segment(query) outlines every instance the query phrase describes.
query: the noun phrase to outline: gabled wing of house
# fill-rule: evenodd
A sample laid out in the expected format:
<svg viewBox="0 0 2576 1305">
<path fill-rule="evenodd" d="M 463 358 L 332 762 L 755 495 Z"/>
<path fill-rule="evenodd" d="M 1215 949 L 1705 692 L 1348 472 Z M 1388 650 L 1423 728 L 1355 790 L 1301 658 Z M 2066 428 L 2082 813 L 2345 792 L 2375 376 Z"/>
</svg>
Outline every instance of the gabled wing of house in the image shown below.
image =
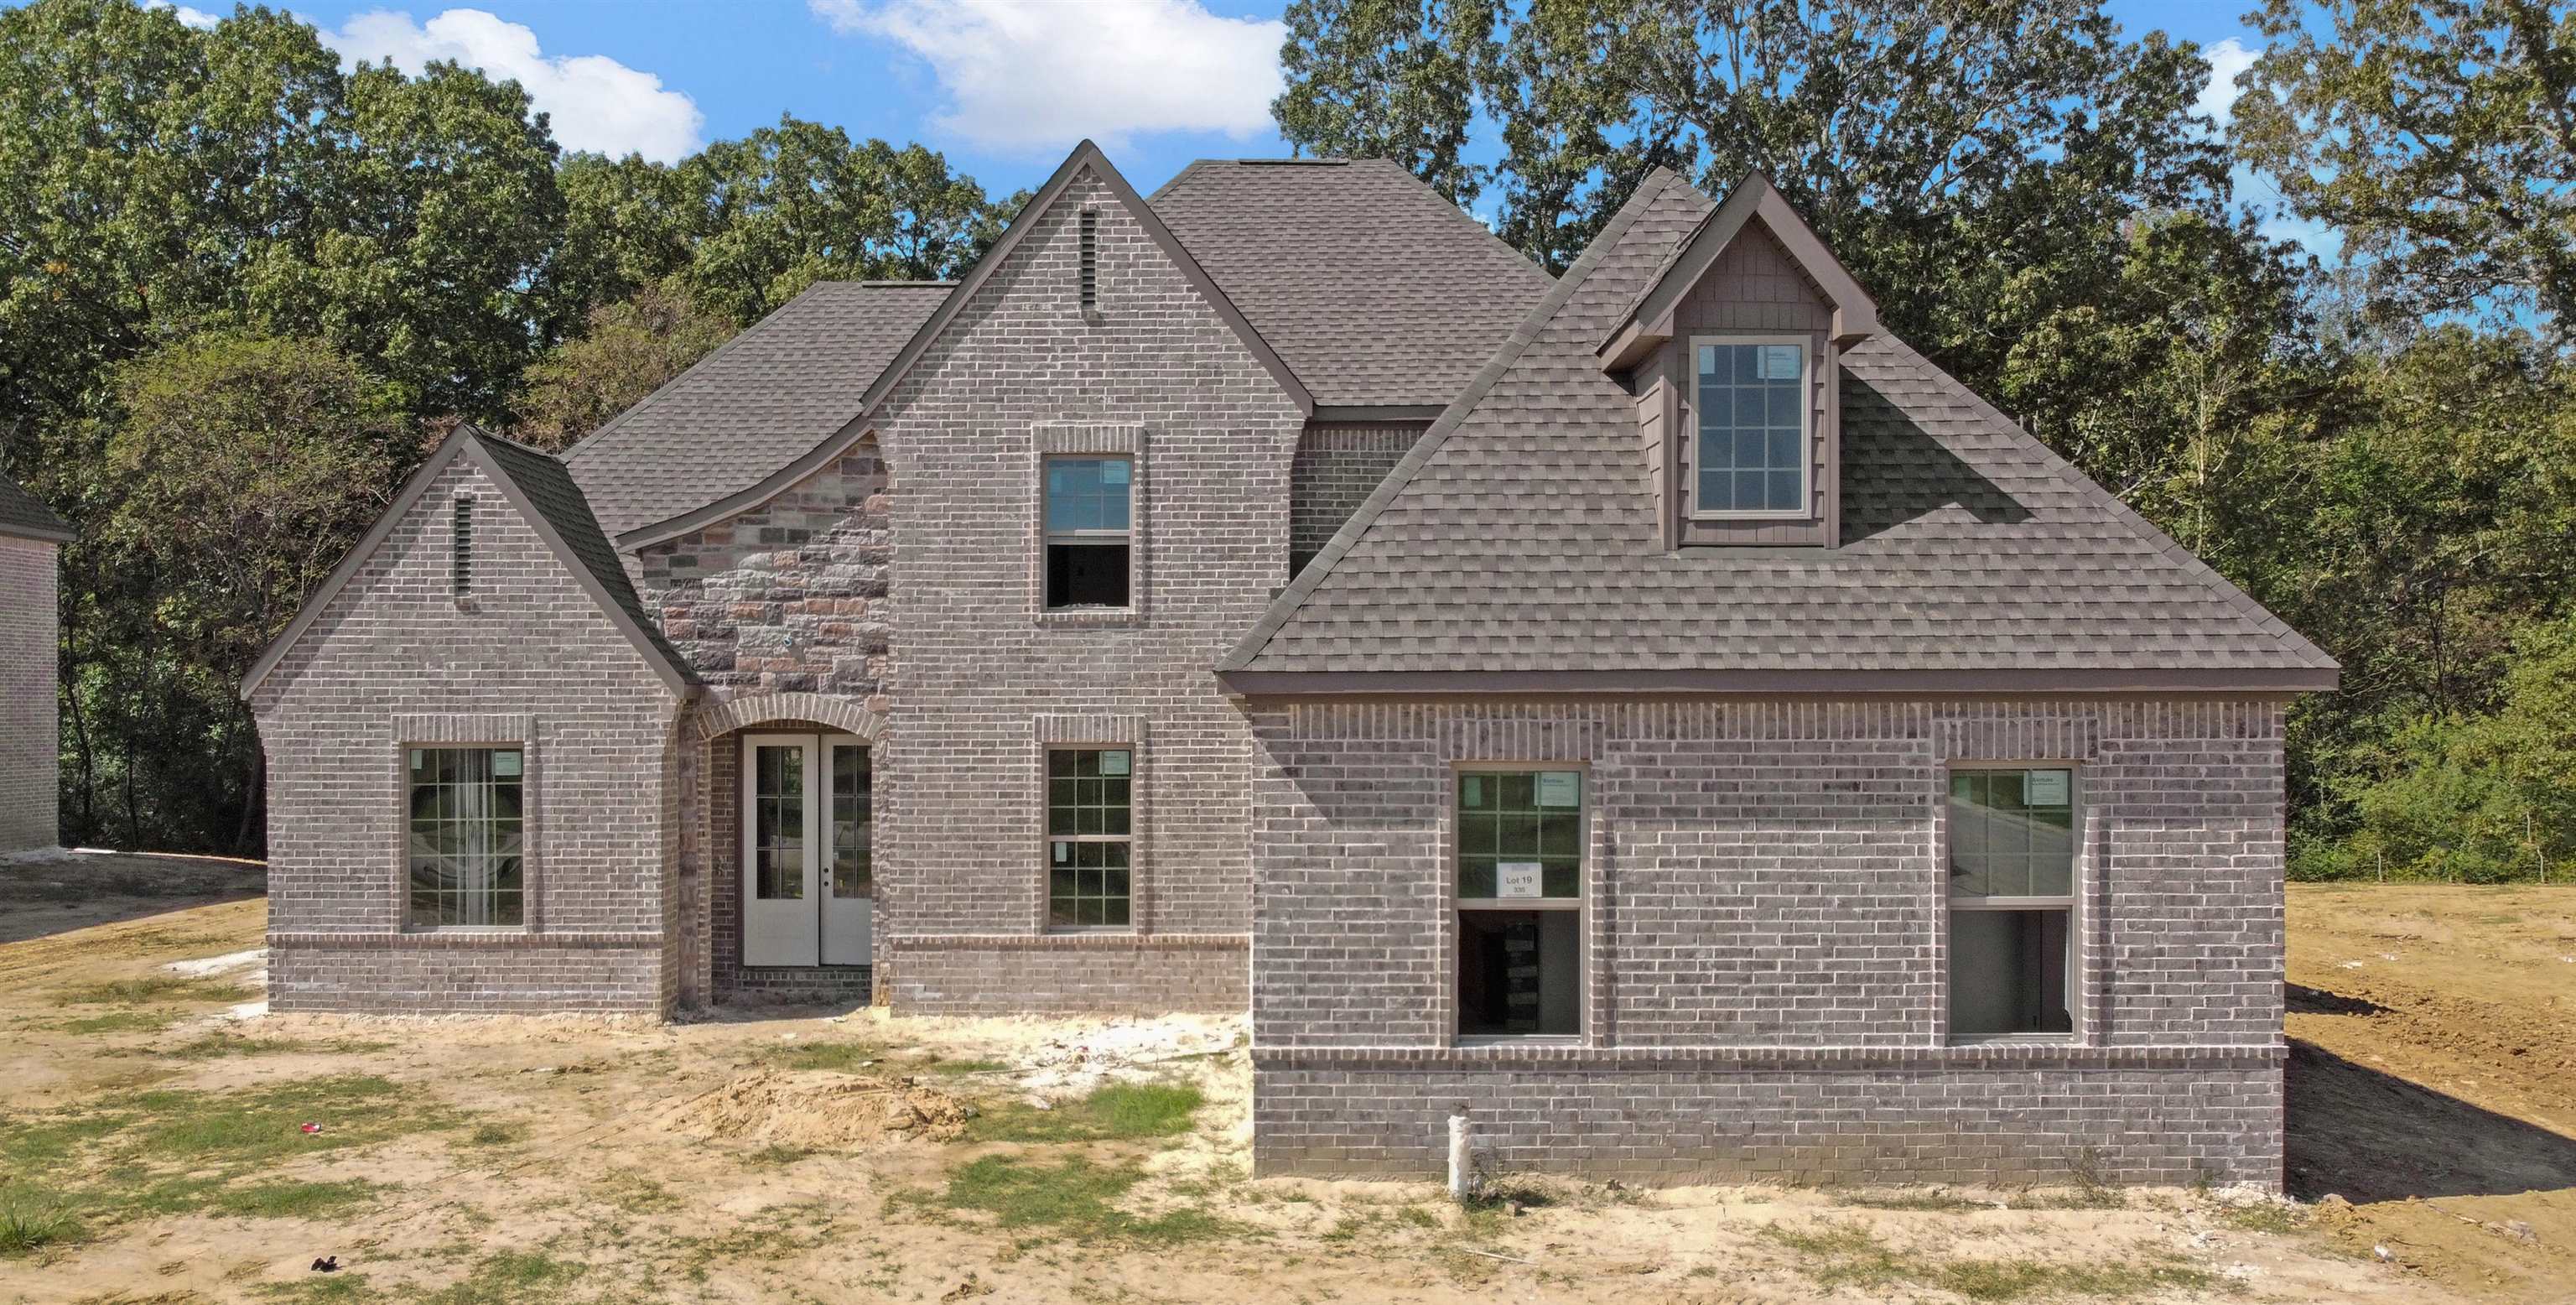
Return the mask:
<svg viewBox="0 0 2576 1305">
<path fill-rule="evenodd" d="M 1842 352 L 1839 547 L 1673 548 L 1659 533 L 1656 475 L 1640 442 L 1637 398 L 1603 362 L 1653 309 L 1683 251 L 1730 210 L 1660 171 L 1646 183 L 1373 496 L 1219 667 L 1238 691 L 1555 689 L 2298 690 L 2333 687 L 2334 661 L 1900 340 L 1869 333 Z"/>
<path fill-rule="evenodd" d="M 0 534 L 57 542 L 67 542 L 73 538 L 72 527 L 41 501 L 5 476 L 0 476 Z"/>
</svg>

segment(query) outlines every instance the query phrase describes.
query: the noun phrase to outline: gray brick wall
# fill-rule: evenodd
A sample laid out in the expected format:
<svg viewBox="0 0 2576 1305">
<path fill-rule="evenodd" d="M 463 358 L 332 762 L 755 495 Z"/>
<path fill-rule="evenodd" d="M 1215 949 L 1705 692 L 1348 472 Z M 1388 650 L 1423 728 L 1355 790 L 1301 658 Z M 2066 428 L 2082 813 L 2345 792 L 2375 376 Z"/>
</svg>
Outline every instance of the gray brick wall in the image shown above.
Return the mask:
<svg viewBox="0 0 2576 1305">
<path fill-rule="evenodd" d="M 1611 704 L 1256 704 L 1254 1012 L 1256 1044 L 1272 1057 L 1401 1050 L 1419 1069 L 1377 1069 L 1348 1081 L 1354 1109 L 1418 1076 L 1435 1097 L 1476 1050 L 1456 1047 L 1448 812 L 1455 763 L 1524 760 L 1580 765 L 1589 770 L 1585 1030 L 1575 1051 L 1603 1057 L 1679 1051 L 1780 1054 L 1783 1072 L 1841 1074 L 1833 1058 L 1857 1052 L 1918 1054 L 1905 1073 L 1940 1083 L 1981 1052 L 1947 1045 L 1944 844 L 1946 769 L 1953 762 L 2069 762 L 2077 768 L 2085 821 L 2079 849 L 2079 1051 L 2134 1053 L 2121 1072 L 2157 1073 L 2205 1054 L 2273 1057 L 2282 1017 L 2282 737 L 2277 701 L 1651 702 Z M 1332 1168 L 1348 1145 L 1324 1134 L 1327 1111 L 1310 1103 L 1265 1113 L 1266 1165 Z M 2208 1161 L 2229 1171 L 2278 1173 L 2278 1130 Z M 1257 1073 L 1256 1094 L 1315 1095 L 1339 1080 L 1277 1075 L 1275 1058 Z M 2044 1091 L 2086 1094 L 2093 1077 L 2040 1060 L 2031 1072 Z M 1375 1146 L 1428 1146 L 1399 1119 Z M 1605 1082 L 1600 1109 L 1615 1121 L 1630 1089 Z M 2247 1080 L 2278 1095 L 2278 1067 L 2268 1058 Z M 1714 1152 L 1685 1159 L 1731 1173 L 1742 1156 Z M 2165 1161 L 2142 1159 L 2124 1177 L 2167 1174 Z M 1652 1096 L 1658 1080 L 1618 1077 Z"/>
<path fill-rule="evenodd" d="M 1101 183 L 1080 177 L 891 396 L 878 427 L 893 465 L 901 618 L 892 624 L 891 724 L 898 748 L 880 779 L 879 832 L 897 927 L 877 943 L 896 1010 L 1125 1009 L 1240 1002 L 1241 938 L 1249 926 L 1246 726 L 1208 670 L 1287 578 L 1290 468 L 1302 414 Z M 1200 945 L 1096 951 L 1103 943 L 1045 935 L 1040 750 L 1047 734 L 1138 746 L 1137 934 L 1232 938 L 1233 960 L 1212 964 Z M 1039 613 L 1038 466 L 1042 447 L 1091 448 L 1107 442 L 1137 448 L 1140 611 L 1132 617 L 1048 617 Z M 1086 205 L 1098 209 L 1099 311 L 1086 319 L 1076 300 L 1076 215 Z M 1220 1002 L 1210 966 L 1233 975 L 1238 995 Z"/>
<path fill-rule="evenodd" d="M 670 691 L 478 468 L 461 459 L 437 479 L 261 686 L 252 703 L 269 759 L 271 1002 L 289 1010 L 664 1009 L 679 973 L 664 925 L 678 898 L 675 703 Z M 530 917 L 523 933 L 405 933 L 403 744 L 438 741 L 523 743 L 527 751 Z M 448 520 L 458 492 L 476 499 L 473 595 L 461 607 L 450 587 Z"/>
<path fill-rule="evenodd" d="M 57 544 L 0 534 L 0 853 L 53 846 L 58 842 L 59 747 L 57 693 L 58 620 Z"/>
<path fill-rule="evenodd" d="M 1421 437 L 1429 422 L 1395 423 L 1311 423 L 1300 436 L 1292 464 L 1290 549 L 1299 555 L 1318 553 Z"/>
</svg>

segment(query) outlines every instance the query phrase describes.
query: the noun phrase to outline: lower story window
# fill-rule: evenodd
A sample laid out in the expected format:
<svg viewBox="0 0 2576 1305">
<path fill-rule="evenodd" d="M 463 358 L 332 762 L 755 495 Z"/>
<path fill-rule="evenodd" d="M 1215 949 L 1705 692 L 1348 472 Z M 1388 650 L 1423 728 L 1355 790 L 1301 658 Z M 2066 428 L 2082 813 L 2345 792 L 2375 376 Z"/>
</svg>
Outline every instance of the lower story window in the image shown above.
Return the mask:
<svg viewBox="0 0 2576 1305">
<path fill-rule="evenodd" d="M 407 750 L 409 919 L 414 927 L 475 926 L 516 927 L 524 924 L 523 752 L 515 747 L 415 747 Z"/>
<path fill-rule="evenodd" d="M 1458 897 L 1457 998 L 1460 1036 L 1574 1036 L 1581 1032 L 1583 952 L 1582 920 L 1583 774 L 1573 770 L 1471 770 L 1457 775 L 1456 889 Z"/>
<path fill-rule="evenodd" d="M 1047 798 L 1049 926 L 1059 928 L 1131 926 L 1131 875 L 1133 751 L 1125 748 L 1055 748 L 1047 753 Z"/>
<path fill-rule="evenodd" d="M 2074 774 L 2069 769 L 1954 769 L 1949 800 L 1949 999 L 1951 1032 L 1958 1037 L 2072 1033 L 2074 978 Z"/>
</svg>

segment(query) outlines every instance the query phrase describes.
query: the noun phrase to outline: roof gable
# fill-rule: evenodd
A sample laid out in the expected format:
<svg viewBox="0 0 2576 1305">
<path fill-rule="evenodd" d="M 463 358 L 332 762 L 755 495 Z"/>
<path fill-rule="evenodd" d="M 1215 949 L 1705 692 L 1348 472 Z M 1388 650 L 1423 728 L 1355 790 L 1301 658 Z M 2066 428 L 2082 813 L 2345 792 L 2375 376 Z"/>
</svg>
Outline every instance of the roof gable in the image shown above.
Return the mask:
<svg viewBox="0 0 2576 1305">
<path fill-rule="evenodd" d="M 70 525 L 40 500 L 5 476 L 0 476 L 0 534 L 60 543 L 72 541 L 74 533 Z"/>
<path fill-rule="evenodd" d="M 676 516 L 620 532 L 615 542 L 629 550 L 675 538 L 763 501 L 815 472 L 865 435 L 878 410 L 987 282 L 1007 263 L 1031 230 L 1077 179 L 1088 174 L 1104 185 L 1300 410 L 1310 415 L 1316 406 L 1311 394 L 1148 205 L 1091 141 L 1084 139 L 1033 196 L 993 246 L 923 322 L 865 392 L 855 414 L 824 439 L 748 487 Z"/>
<path fill-rule="evenodd" d="M 688 697 L 698 687 L 693 671 L 653 624 L 579 487 L 560 462 L 538 450 L 461 425 L 416 471 L 372 528 L 318 587 L 244 677 L 240 695 L 247 701 L 447 468 L 462 458 L 484 472 L 575 580 L 677 696 Z"/>
<path fill-rule="evenodd" d="M 1606 368 L 1622 369 L 1675 334 L 1674 310 L 1748 228 L 1766 232 L 1832 308 L 1831 338 L 1848 346 L 1878 331 L 1876 303 L 1764 175 L 1754 172 L 1741 181 L 1685 238 L 1670 247 L 1655 275 L 1644 284 L 1595 349 Z"/>
<path fill-rule="evenodd" d="M 1217 669 L 1236 692 L 1475 691 L 2295 691 L 2332 686 L 2336 667 L 2327 656 L 1900 341 L 1878 334 L 1845 352 L 1842 546 L 1834 548 L 1668 548 L 1657 538 L 1649 472 L 1636 437 L 1632 396 L 1599 366 L 1597 344 L 1673 271 L 1673 250 L 1705 229 L 1711 202 L 1661 172 L 1645 184 L 1469 389 Z"/>
<path fill-rule="evenodd" d="M 1313 393 L 1318 404 L 1346 408 L 1413 408 L 1426 418 L 1450 402 L 1553 282 L 1543 270 L 1395 162 L 1380 159 L 1201 160 L 1188 166 L 1151 197 L 1154 209 Z"/>
</svg>

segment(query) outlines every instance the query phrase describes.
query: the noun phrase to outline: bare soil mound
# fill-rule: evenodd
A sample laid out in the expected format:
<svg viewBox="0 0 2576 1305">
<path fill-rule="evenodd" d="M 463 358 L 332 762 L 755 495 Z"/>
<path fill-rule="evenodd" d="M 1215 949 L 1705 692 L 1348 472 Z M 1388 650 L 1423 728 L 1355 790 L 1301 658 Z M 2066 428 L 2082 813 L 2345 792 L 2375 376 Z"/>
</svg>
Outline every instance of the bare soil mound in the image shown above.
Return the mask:
<svg viewBox="0 0 2576 1305">
<path fill-rule="evenodd" d="M 975 1110 L 957 1098 L 908 1078 L 890 1080 L 825 1071 L 760 1071 L 737 1077 L 722 1087 L 671 1108 L 665 1121 L 676 1130 L 706 1136 L 748 1140 L 820 1150 L 848 1150 L 912 1140 L 949 1141 L 959 1137 Z"/>
</svg>

